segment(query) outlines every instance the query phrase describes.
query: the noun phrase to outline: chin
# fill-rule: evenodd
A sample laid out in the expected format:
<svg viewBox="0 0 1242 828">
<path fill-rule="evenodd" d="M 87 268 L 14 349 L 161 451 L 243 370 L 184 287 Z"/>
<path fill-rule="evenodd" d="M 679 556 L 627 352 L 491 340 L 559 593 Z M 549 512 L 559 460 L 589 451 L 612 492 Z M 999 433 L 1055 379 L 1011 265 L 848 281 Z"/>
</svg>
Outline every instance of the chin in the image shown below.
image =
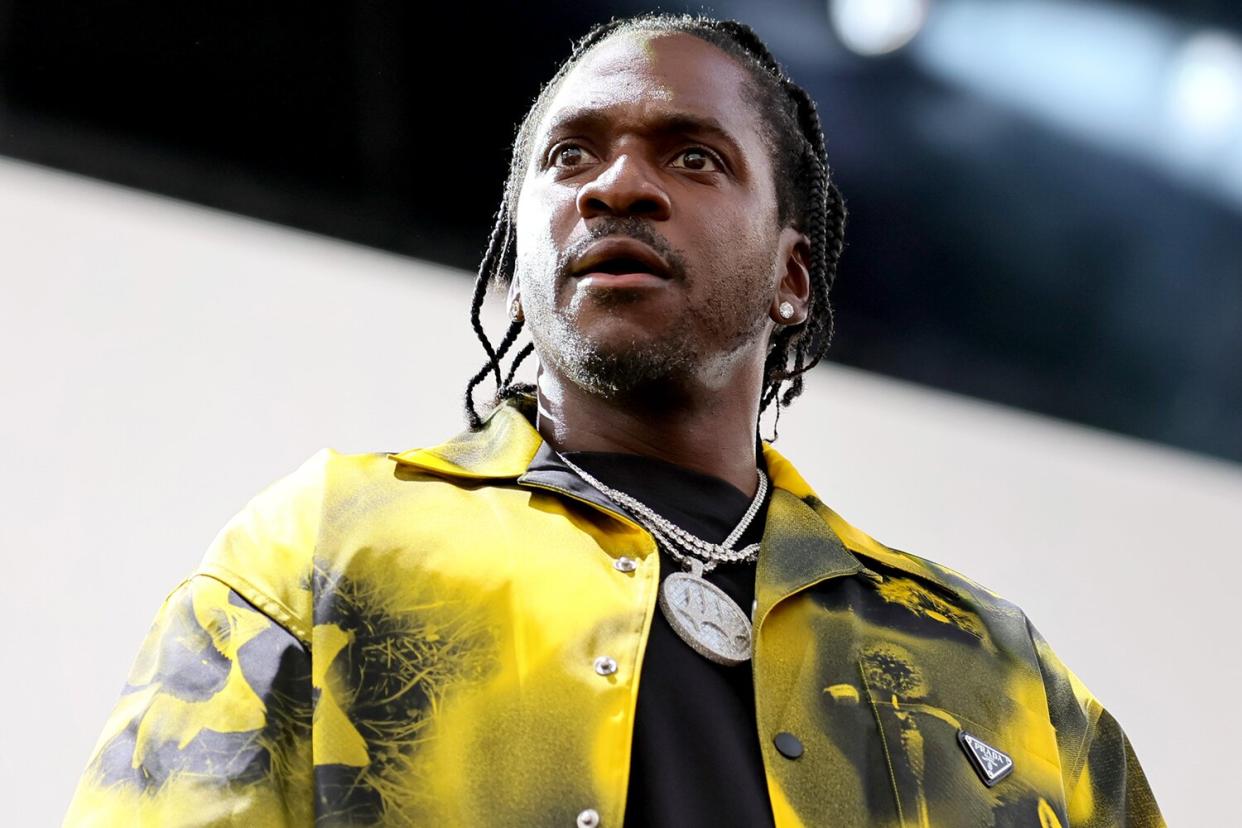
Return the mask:
<svg viewBox="0 0 1242 828">
<path fill-rule="evenodd" d="M 694 351 L 679 340 L 648 338 L 636 341 L 633 336 L 617 340 L 612 337 L 591 337 L 578 335 L 571 347 L 560 350 L 558 362 L 564 377 L 594 394 L 615 399 L 660 393 L 660 389 L 682 385 L 695 368 Z"/>
</svg>

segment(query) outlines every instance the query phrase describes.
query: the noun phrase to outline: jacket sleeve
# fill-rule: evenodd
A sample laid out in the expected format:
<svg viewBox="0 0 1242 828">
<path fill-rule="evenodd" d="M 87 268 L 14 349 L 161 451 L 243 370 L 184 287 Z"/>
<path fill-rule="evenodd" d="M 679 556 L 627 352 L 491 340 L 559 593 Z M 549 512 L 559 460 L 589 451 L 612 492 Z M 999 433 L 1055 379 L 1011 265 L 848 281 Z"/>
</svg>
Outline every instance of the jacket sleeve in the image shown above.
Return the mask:
<svg viewBox="0 0 1242 828">
<path fill-rule="evenodd" d="M 1065 665 L 1038 631 L 1027 621 L 1036 648 L 1060 755 L 1068 818 L 1072 828 L 1129 826 L 1135 828 L 1166 825 L 1131 743 L 1119 724 L 1071 670 Z"/>
<path fill-rule="evenodd" d="M 65 820 L 65 826 L 275 826 L 312 824 L 310 655 L 299 640 L 221 581 L 201 573 L 185 581 L 164 601 L 84 772 Z"/>
</svg>

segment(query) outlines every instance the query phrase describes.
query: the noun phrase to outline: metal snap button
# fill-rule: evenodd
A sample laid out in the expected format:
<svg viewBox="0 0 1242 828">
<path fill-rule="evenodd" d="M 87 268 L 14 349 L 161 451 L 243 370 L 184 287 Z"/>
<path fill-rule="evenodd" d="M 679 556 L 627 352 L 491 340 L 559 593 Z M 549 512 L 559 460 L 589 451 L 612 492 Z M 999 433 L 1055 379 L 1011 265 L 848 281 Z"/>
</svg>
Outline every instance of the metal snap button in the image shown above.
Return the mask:
<svg viewBox="0 0 1242 828">
<path fill-rule="evenodd" d="M 803 754 L 804 748 L 800 740 L 795 736 L 788 732 L 779 732 L 774 738 L 774 743 L 778 751 L 784 756 L 789 759 L 797 759 Z"/>
<path fill-rule="evenodd" d="M 594 668 L 597 673 L 602 676 L 606 676 L 611 675 L 617 671 L 617 664 L 615 660 L 608 656 L 599 656 L 594 663 Z"/>
<path fill-rule="evenodd" d="M 577 828 L 597 828 L 600 823 L 600 818 L 598 812 L 593 809 L 589 808 L 580 812 L 576 819 Z"/>
<path fill-rule="evenodd" d="M 616 570 L 625 573 L 629 573 L 635 571 L 637 567 L 637 563 L 635 559 L 625 556 L 617 558 L 613 565 Z"/>
</svg>

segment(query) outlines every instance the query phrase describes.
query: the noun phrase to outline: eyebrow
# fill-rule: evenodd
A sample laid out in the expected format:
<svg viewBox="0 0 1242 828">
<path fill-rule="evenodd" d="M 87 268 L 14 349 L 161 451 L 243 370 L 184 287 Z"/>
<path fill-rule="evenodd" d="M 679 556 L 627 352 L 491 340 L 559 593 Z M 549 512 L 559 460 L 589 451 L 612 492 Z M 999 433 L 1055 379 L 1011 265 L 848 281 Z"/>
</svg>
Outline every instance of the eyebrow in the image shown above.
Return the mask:
<svg viewBox="0 0 1242 828">
<path fill-rule="evenodd" d="M 719 121 L 712 117 L 677 111 L 657 116 L 642 129 L 642 134 L 654 137 L 688 134 L 698 134 L 708 136 L 726 145 L 736 167 L 746 169 L 745 157 L 739 143 Z M 609 126 L 613 119 L 608 116 L 605 110 L 587 107 L 564 110 L 550 123 L 541 146 L 544 150 L 551 137 L 559 133 L 584 131 L 589 132 L 602 130 Z"/>
</svg>

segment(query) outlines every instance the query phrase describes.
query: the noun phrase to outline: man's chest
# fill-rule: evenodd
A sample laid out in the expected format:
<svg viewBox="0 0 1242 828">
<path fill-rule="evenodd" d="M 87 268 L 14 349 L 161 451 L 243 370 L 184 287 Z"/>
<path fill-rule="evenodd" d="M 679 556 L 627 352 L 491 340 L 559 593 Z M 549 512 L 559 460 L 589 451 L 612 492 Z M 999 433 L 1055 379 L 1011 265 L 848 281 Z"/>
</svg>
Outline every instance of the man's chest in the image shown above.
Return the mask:
<svg viewBox="0 0 1242 828">
<path fill-rule="evenodd" d="M 335 803 L 339 813 L 414 814 L 449 822 L 492 821 L 514 824 L 572 824 L 584 810 L 597 812 L 602 826 L 622 824 L 643 666 L 655 612 L 661 564 L 650 535 L 557 496 L 529 490 L 492 488 L 471 499 L 449 490 L 440 502 L 372 504 L 367 521 L 341 521 L 321 542 L 313 583 L 316 777 L 352 801 Z M 754 667 L 756 739 L 778 825 L 1065 824 L 1056 747 L 1038 671 L 1016 641 L 932 588 L 899 572 L 868 577 L 855 573 L 814 583 L 767 606 L 756 632 Z M 1013 768 L 991 787 L 977 768 L 981 753 Z M 962 733 L 976 740 L 974 760 Z"/>
</svg>

